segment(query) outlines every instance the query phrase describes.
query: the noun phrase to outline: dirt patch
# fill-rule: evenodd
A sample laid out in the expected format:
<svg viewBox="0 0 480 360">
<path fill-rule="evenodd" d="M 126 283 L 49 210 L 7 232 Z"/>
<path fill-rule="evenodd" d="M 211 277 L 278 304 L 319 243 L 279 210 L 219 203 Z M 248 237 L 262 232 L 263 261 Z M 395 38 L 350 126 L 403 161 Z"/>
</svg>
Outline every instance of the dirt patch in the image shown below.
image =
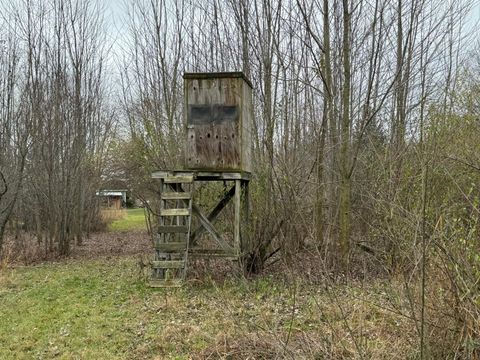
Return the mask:
<svg viewBox="0 0 480 360">
<path fill-rule="evenodd" d="M 131 231 L 129 232 L 109 232 L 97 233 L 93 235 L 88 239 L 83 242 L 82 246 L 75 246 L 70 257 L 84 259 L 107 256 L 118 256 L 152 254 L 152 246 L 150 237 L 146 231 Z"/>
<path fill-rule="evenodd" d="M 150 237 L 146 231 L 132 231 L 128 232 L 102 232 L 90 234 L 90 237 L 84 239 L 81 245 L 72 245 L 71 253 L 68 259 L 93 259 L 101 257 L 129 256 L 136 255 L 148 255 L 152 253 L 152 249 Z M 3 263 L 10 265 L 33 265 L 47 261 L 57 261 L 63 259 L 54 253 L 47 251 L 44 242 L 39 242 L 36 237 L 26 233 L 15 236 L 6 235 L 3 252 Z"/>
</svg>

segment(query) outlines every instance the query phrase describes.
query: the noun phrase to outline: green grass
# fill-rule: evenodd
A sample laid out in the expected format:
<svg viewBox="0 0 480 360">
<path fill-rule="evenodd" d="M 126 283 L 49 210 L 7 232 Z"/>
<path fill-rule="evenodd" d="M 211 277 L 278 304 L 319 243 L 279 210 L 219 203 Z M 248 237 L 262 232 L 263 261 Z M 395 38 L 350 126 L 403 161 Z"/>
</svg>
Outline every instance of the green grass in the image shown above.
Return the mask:
<svg viewBox="0 0 480 360">
<path fill-rule="evenodd" d="M 0 315 L 0 343 L 4 344 L 0 349 L 0 359 L 47 358 L 57 357 L 66 359 L 75 358 L 102 358 L 107 359 L 121 357 L 131 342 L 131 329 L 126 325 L 125 320 L 133 317 L 136 309 L 128 303 L 135 296 L 139 296 L 143 289 L 131 275 L 131 264 L 127 262 L 118 264 L 101 261 L 19 268 L 8 272 L 0 284 L 0 300 L 2 308 Z M 118 277 L 123 280 L 117 282 Z"/>
<path fill-rule="evenodd" d="M 144 209 L 142 208 L 135 209 L 126 209 L 126 215 L 124 218 L 115 220 L 108 224 L 108 231 L 117 232 L 122 232 L 136 230 L 145 230 L 146 228 Z"/>
<path fill-rule="evenodd" d="M 0 271 L 0 359 L 161 359 L 218 358 L 233 354 L 232 359 L 285 357 L 312 358 L 338 358 L 339 354 L 356 354 L 350 330 L 363 345 L 365 358 L 385 358 L 393 348 L 403 349 L 397 358 L 405 358 L 406 352 L 411 351 L 409 334 L 415 334 L 414 328 L 405 319 L 383 311 L 359 299 L 357 292 L 340 286 L 336 294 L 342 309 L 317 286 L 288 284 L 283 281 L 266 276 L 250 281 L 232 276 L 220 284 L 204 278 L 193 280 L 180 289 L 151 289 L 145 286 L 134 258 L 115 258 L 51 264 Z M 362 298 L 379 302 L 380 287 L 372 290 L 363 290 Z M 383 339 L 374 336 L 382 331 L 397 335 Z M 348 328 L 342 316 L 348 314 Z"/>
</svg>

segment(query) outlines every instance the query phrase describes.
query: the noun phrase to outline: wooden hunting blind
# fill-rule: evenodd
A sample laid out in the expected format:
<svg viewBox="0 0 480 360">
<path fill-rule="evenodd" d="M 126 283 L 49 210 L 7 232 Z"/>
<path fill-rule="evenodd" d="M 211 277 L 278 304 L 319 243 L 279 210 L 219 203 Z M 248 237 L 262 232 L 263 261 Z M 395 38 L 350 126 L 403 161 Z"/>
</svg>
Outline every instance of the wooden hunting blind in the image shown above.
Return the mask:
<svg viewBox="0 0 480 360">
<path fill-rule="evenodd" d="M 160 205 L 157 213 L 158 230 L 154 240 L 155 255 L 152 264 L 152 277 L 149 285 L 156 287 L 177 286 L 185 277 L 189 257 L 222 257 L 237 260 L 241 264 L 244 257 L 248 253 L 246 230 L 248 226 L 249 201 L 248 188 L 251 175 L 251 128 L 253 112 L 252 107 L 252 85 L 242 72 L 230 72 L 228 73 L 184 73 L 184 113 L 186 128 L 185 169 L 177 170 L 161 170 L 153 173 L 152 177 L 160 181 Z M 219 201 L 206 215 L 194 201 L 195 183 L 217 181 L 224 183 L 224 191 Z M 233 227 L 232 236 L 224 236 L 214 225 L 223 209 L 233 200 Z M 211 240 L 207 248 L 200 244 L 199 239 L 203 234 L 208 234 Z M 192 215 L 198 222 L 198 226 L 192 230 Z"/>
<path fill-rule="evenodd" d="M 186 149 L 186 168 L 190 169 L 216 171 L 251 171 L 251 156 L 252 88 L 251 84 L 241 72 L 233 72 L 229 73 L 188 73 L 184 74 L 185 106 L 184 110 L 186 117 L 187 134 Z"/>
</svg>

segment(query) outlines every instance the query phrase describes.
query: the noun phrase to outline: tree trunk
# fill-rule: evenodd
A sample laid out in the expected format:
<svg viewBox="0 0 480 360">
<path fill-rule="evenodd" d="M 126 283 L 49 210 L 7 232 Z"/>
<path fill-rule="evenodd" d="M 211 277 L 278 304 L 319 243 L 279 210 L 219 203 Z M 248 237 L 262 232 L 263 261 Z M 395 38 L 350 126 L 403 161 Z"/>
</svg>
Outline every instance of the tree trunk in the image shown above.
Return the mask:
<svg viewBox="0 0 480 360">
<path fill-rule="evenodd" d="M 339 161 L 340 171 L 339 208 L 339 238 L 340 264 L 344 270 L 348 270 L 348 262 L 350 246 L 350 228 L 351 208 L 350 193 L 351 189 L 350 156 L 350 93 L 351 79 L 350 56 L 350 16 L 348 4 L 348 0 L 343 0 L 343 74 L 342 109 L 341 138 L 340 157 Z"/>
<path fill-rule="evenodd" d="M 325 81 L 324 82 L 325 104 L 325 126 L 328 127 L 328 139 L 330 149 L 328 159 L 324 159 L 328 162 L 327 166 L 328 172 L 327 179 L 326 200 L 328 207 L 327 219 L 329 228 L 326 232 L 326 236 L 324 246 L 324 252 L 327 254 L 334 254 L 332 238 L 335 234 L 334 230 L 336 221 L 336 192 L 337 176 L 335 171 L 336 165 L 336 152 L 338 147 L 337 128 L 337 119 L 334 114 L 333 97 L 334 90 L 333 86 L 331 56 L 330 22 L 329 0 L 324 0 L 323 5 L 323 28 L 324 64 Z"/>
</svg>

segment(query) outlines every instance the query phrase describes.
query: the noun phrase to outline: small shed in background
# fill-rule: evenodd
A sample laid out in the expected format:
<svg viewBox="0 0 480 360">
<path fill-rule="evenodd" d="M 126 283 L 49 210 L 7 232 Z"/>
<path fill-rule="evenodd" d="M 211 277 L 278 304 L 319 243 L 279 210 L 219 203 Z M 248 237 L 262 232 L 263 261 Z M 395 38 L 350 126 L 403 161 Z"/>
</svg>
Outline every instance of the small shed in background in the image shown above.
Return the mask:
<svg viewBox="0 0 480 360">
<path fill-rule="evenodd" d="M 127 199 L 126 193 L 127 195 L 127 190 L 101 190 L 97 191 L 96 195 L 100 198 L 102 208 L 115 209 L 117 210 L 125 207 Z"/>
</svg>

